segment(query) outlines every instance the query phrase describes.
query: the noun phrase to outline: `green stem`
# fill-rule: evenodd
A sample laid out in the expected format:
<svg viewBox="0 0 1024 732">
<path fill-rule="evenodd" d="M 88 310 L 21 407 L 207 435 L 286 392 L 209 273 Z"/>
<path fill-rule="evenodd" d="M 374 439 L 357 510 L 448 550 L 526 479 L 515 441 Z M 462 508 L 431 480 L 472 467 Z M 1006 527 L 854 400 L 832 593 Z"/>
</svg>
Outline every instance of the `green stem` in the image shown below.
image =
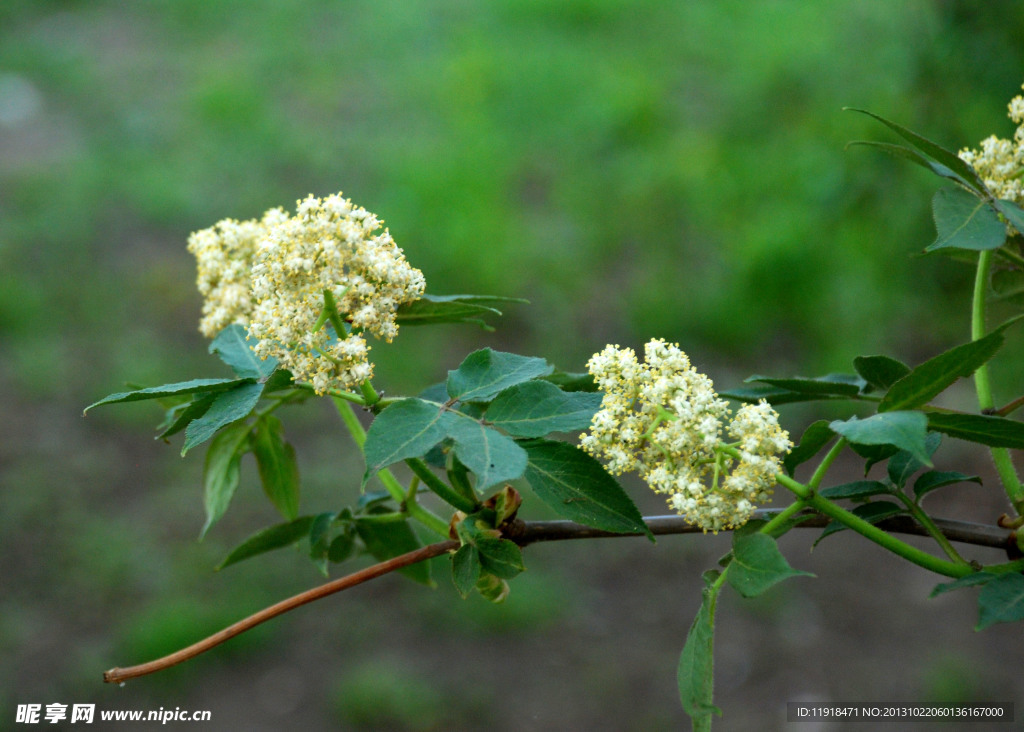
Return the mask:
<svg viewBox="0 0 1024 732">
<path fill-rule="evenodd" d="M 441 498 L 455 508 L 468 514 L 474 513 L 479 507 L 479 503 L 460 494 L 434 474 L 421 458 L 412 458 L 405 461 L 416 476 L 431 490 Z"/>
<path fill-rule="evenodd" d="M 829 468 L 847 444 L 846 438 L 840 437 L 823 459 L 807 484 L 807 488 L 811 491 L 816 492 Z"/>
<path fill-rule="evenodd" d="M 337 389 L 328 389 L 325 393 L 330 396 L 345 400 L 363 406 L 367 406 L 364 397 L 358 394 Z M 296 382 L 294 387 L 316 393 L 312 384 L 305 382 Z"/>
<path fill-rule="evenodd" d="M 965 559 L 960 555 L 941 531 L 923 510 L 901 490 L 897 490 L 894 494 L 906 507 L 915 519 L 939 545 L 947 556 L 956 563 L 967 563 Z"/>
<path fill-rule="evenodd" d="M 841 523 L 872 541 L 915 564 L 939 574 L 958 578 L 974 572 L 971 566 L 965 562 L 951 562 L 931 555 L 898 539 L 845 509 L 822 497 L 804 485 L 782 474 L 777 474 L 777 482 L 790 490 L 815 510 Z"/>
<path fill-rule="evenodd" d="M 377 476 L 389 494 L 404 510 L 410 517 L 415 519 L 442 537 L 448 537 L 448 525 L 443 519 L 421 506 L 414 499 L 409 501 L 405 490 L 399 482 L 387 468 L 378 471 Z M 349 403 L 341 398 L 333 398 L 337 410 L 358 448 L 362 450 L 366 440 L 366 432 Z"/>
<path fill-rule="evenodd" d="M 364 402 L 367 407 L 372 407 L 380 401 L 381 397 L 374 389 L 369 380 L 365 380 L 359 384 L 359 387 L 364 399 Z"/>
<path fill-rule="evenodd" d="M 341 318 L 337 304 L 332 292 L 328 289 L 323 289 L 324 306 L 324 310 L 327 314 L 327 318 L 331 323 L 335 330 L 335 334 L 339 340 L 343 340 L 347 336 L 344 324 Z M 322 325 L 321 320 L 317 320 L 318 325 Z"/>
<path fill-rule="evenodd" d="M 985 336 L 985 297 L 992 254 L 991 250 L 980 252 L 973 293 L 971 334 L 974 341 Z M 1008 497 L 1019 515 L 1024 515 L 1024 489 L 1016 472 L 1008 448 L 989 448 L 998 474 Z M 983 364 L 973 373 L 980 410 L 984 411 L 994 409 L 994 403 L 987 364 Z"/>
<path fill-rule="evenodd" d="M 775 531 L 779 528 L 785 526 L 792 516 L 798 513 L 806 507 L 806 503 L 802 500 L 797 500 L 781 511 L 777 514 L 760 529 L 760 532 L 776 538 Z"/>
</svg>

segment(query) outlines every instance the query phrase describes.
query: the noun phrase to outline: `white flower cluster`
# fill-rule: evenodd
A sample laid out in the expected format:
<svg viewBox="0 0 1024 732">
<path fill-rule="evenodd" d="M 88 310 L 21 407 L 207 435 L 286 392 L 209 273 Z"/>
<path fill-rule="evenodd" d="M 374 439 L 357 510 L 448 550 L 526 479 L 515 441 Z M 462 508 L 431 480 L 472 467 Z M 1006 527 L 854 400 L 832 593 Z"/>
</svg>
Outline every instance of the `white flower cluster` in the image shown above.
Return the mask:
<svg viewBox="0 0 1024 732">
<path fill-rule="evenodd" d="M 993 135 L 982 141 L 980 150 L 963 149 L 958 156 L 974 168 L 987 187 L 996 198 L 1013 201 L 1018 204 L 1024 204 L 1024 188 L 1021 181 L 1021 175 L 1024 171 L 1024 97 L 1017 95 L 1008 105 L 1010 119 L 1018 125 L 1012 140 L 1001 139 Z"/>
<path fill-rule="evenodd" d="M 608 346 L 589 360 L 587 368 L 604 394 L 601 409 L 594 415 L 589 432 L 581 435 L 581 447 L 591 455 L 607 460 L 607 469 L 614 474 L 636 470 L 657 493 L 666 494 L 669 505 L 693 523 L 710 532 L 737 527 L 749 520 L 756 504 L 765 502 L 770 496 L 782 464 L 778 456 L 793 448 L 787 432 L 780 428 L 777 413 L 765 402 L 741 407 L 725 430 L 736 442 L 723 442 L 723 425 L 731 416 L 727 403 L 714 390 L 711 379 L 695 370 L 678 346 L 656 338 L 645 345 L 645 363 L 639 364 L 634 350 Z M 741 454 L 738 462 L 718 449 L 727 443 Z"/>
<path fill-rule="evenodd" d="M 418 299 L 426 289 L 422 272 L 408 264 L 402 252 L 376 216 L 337 194 L 322 199 L 311 196 L 299 201 L 294 217 L 279 208 L 266 212 L 260 221 L 225 221 L 190 236 L 189 249 L 197 257 L 199 290 L 206 297 L 200 329 L 209 338 L 231 323 L 248 325 L 249 335 L 257 341 L 254 350 L 261 358 L 276 357 L 300 381 L 310 381 L 317 393 L 354 386 L 372 376 L 373 367 L 367 357 L 369 348 L 363 335 L 364 331 L 390 342 L 399 330 L 394 315 L 401 304 Z M 323 327 L 316 328 L 326 307 L 324 291 L 328 291 L 336 304 L 338 318 L 349 325 L 350 333 L 338 333 L 336 338 Z"/>
</svg>

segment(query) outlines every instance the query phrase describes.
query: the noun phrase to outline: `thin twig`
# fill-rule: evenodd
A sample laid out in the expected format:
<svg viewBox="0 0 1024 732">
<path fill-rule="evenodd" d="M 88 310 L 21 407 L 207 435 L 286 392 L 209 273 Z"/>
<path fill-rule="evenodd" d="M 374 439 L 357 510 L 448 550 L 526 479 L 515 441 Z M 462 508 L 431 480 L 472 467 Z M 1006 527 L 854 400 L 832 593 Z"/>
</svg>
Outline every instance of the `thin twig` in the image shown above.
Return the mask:
<svg viewBox="0 0 1024 732">
<path fill-rule="evenodd" d="M 444 554 L 459 547 L 459 541 L 449 540 L 429 545 L 377 564 L 296 595 L 258 612 L 194 644 L 162 658 L 144 664 L 123 668 L 116 667 L 104 672 L 104 682 L 116 683 L 162 670 L 190 659 L 260 624 L 298 607 L 400 569 Z M 564 520 L 513 522 L 505 531 L 505 536 L 523 546 L 536 542 L 645 535 L 641 533 L 620 533 L 606 531 Z M 1016 545 L 1006 530 L 994 526 L 943 519 L 934 519 L 934 523 L 949 540 L 957 542 L 1003 549 Z M 704 531 L 675 515 L 644 517 L 645 522 L 653 534 L 662 535 L 696 533 Z M 879 527 L 891 532 L 927 536 L 927 531 L 907 515 L 886 519 L 878 523 Z M 809 512 L 799 526 L 805 528 L 821 528 L 829 523 L 828 517 Z M 754 518 L 769 519 L 778 514 L 778 510 L 762 509 L 755 512 Z"/>
<path fill-rule="evenodd" d="M 429 545 L 377 564 L 294 596 L 258 612 L 194 644 L 162 658 L 146 663 L 125 668 L 116 667 L 104 672 L 104 681 L 108 683 L 119 683 L 128 679 L 156 672 L 190 659 L 258 625 L 293 609 L 391 572 L 443 554 L 460 546 L 458 541 L 450 540 Z"/>
</svg>

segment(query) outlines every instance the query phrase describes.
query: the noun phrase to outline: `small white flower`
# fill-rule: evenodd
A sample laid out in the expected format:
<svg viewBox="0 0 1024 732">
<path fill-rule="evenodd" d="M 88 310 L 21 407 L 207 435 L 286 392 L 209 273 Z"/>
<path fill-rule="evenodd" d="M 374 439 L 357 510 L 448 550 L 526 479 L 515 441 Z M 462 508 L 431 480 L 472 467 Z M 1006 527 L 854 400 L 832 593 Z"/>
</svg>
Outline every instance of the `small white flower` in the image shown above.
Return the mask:
<svg viewBox="0 0 1024 732">
<path fill-rule="evenodd" d="M 777 414 L 766 402 L 742 407 L 730 422 L 728 404 L 716 394 L 710 378 L 696 371 L 678 346 L 656 338 L 645 345 L 645 363 L 638 363 L 634 351 L 610 345 L 589 360 L 588 369 L 603 392 L 602 408 L 593 417 L 589 432 L 581 434 L 580 443 L 583 450 L 607 461 L 606 468 L 612 475 L 635 469 L 655 492 L 666 494 L 669 505 L 692 522 L 711 532 L 739 526 L 751 518 L 755 504 L 767 501 L 782 463 L 777 455 L 787 453 L 792 447 L 787 433 L 779 427 Z M 738 441 L 742 460 L 736 461 L 720 453 L 723 430 Z"/>
</svg>

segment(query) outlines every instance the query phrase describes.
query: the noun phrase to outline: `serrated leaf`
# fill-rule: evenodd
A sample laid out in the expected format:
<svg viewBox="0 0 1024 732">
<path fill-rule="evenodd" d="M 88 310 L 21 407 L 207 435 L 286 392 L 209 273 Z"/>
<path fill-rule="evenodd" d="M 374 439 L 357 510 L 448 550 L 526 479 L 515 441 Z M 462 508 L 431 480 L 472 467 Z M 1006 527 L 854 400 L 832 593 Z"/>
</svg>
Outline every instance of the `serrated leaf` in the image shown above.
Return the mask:
<svg viewBox="0 0 1024 732">
<path fill-rule="evenodd" d="M 260 359 L 252 350 L 250 340 L 244 327 L 238 324 L 232 324 L 220 332 L 209 345 L 209 352 L 216 355 L 240 377 L 245 378 L 252 378 L 258 381 L 267 379 L 277 367 L 278 361 L 272 357 L 265 360 Z"/>
<path fill-rule="evenodd" d="M 476 475 L 476 490 L 483 491 L 496 484 L 517 479 L 522 476 L 527 464 L 527 453 L 510 438 L 486 426 L 471 418 L 456 412 L 448 412 L 442 425 L 445 431 L 445 436 L 453 439 L 455 454 L 463 464 Z"/>
<path fill-rule="evenodd" d="M 870 146 L 881 150 L 894 156 L 909 160 L 932 172 L 941 177 L 959 182 L 964 180 L 946 166 L 928 159 L 916 151 L 897 144 L 870 141 L 852 141 L 846 146 Z"/>
<path fill-rule="evenodd" d="M 920 476 L 914 483 L 915 500 L 919 502 L 927 493 L 945 486 L 963 482 L 972 482 L 982 485 L 982 479 L 976 475 L 968 475 L 955 471 L 928 471 Z"/>
<path fill-rule="evenodd" d="M 925 155 L 940 164 L 954 173 L 962 183 L 980 192 L 986 192 L 984 185 L 973 168 L 952 152 L 902 126 L 885 119 L 878 115 L 865 110 L 853 108 L 845 108 L 849 111 L 855 111 L 869 116 L 883 123 Z"/>
<path fill-rule="evenodd" d="M 720 588 L 713 583 L 718 574 L 716 570 L 704 574 L 705 587 L 702 592 L 702 601 L 697 614 L 688 632 L 686 641 L 680 657 L 677 673 L 677 680 L 680 697 L 684 711 L 690 716 L 694 729 L 710 729 L 712 713 L 721 716 L 721 710 L 713 705 L 713 650 L 715 609 Z"/>
<path fill-rule="evenodd" d="M 263 391 L 263 384 L 247 381 L 229 390 L 218 393 L 208 409 L 199 417 L 191 421 L 185 429 L 185 440 L 181 451 L 182 457 L 191 449 L 209 439 L 224 426 L 248 417 L 259 401 Z"/>
<path fill-rule="evenodd" d="M 859 480 L 827 488 L 820 491 L 820 495 L 831 500 L 848 499 L 861 499 L 881 494 L 891 494 L 891 489 L 885 484 L 879 481 L 869 480 Z"/>
<path fill-rule="evenodd" d="M 779 550 L 775 539 L 763 533 L 757 532 L 733 534 L 733 559 L 728 568 L 726 578 L 730 585 L 745 597 L 755 597 L 779 582 L 794 576 L 814 576 L 809 573 L 793 569 Z"/>
<path fill-rule="evenodd" d="M 279 420 L 272 415 L 266 415 L 257 422 L 252 441 L 252 451 L 256 458 L 263 489 L 270 501 L 285 518 L 293 519 L 297 516 L 300 492 L 298 467 L 293 446 L 283 440 L 283 428 Z"/>
<path fill-rule="evenodd" d="M 466 402 L 489 400 L 508 387 L 551 373 L 552 367 L 542 358 L 529 357 L 484 348 L 469 355 L 457 369 L 448 373 L 447 388 L 448 396 Z"/>
<path fill-rule="evenodd" d="M 924 250 L 933 251 L 943 248 L 954 248 L 978 251 L 997 249 L 1005 242 L 1007 234 L 1006 227 L 988 202 L 960 188 L 952 189 L 945 188 L 936 192 L 932 202 L 933 216 L 937 232 L 937 239 Z"/>
<path fill-rule="evenodd" d="M 401 460 L 422 456 L 447 435 L 443 419 L 448 415 L 436 404 L 413 398 L 409 398 L 388 406 L 376 417 L 370 426 L 364 446 L 366 469 L 363 479 L 363 486 L 379 470 Z"/>
<path fill-rule="evenodd" d="M 872 525 L 892 516 L 907 513 L 906 509 L 901 506 L 889 501 L 876 501 L 857 506 L 851 512 Z M 826 537 L 848 528 L 839 521 L 831 521 L 812 545 L 812 549 Z"/>
<path fill-rule="evenodd" d="M 902 450 L 890 458 L 887 467 L 887 473 L 890 480 L 893 484 L 902 489 L 911 475 L 925 467 L 915 456 L 908 452 Z M 934 455 L 941 442 L 941 434 L 934 432 L 929 432 L 925 438 L 925 450 L 929 458 Z"/>
<path fill-rule="evenodd" d="M 1015 449 L 1024 449 L 1024 423 L 1018 421 L 996 416 L 943 413 L 929 413 L 929 429 L 957 438 L 993 447 L 1003 447 Z"/>
<path fill-rule="evenodd" d="M 931 467 L 931 462 L 927 451 L 925 439 L 927 431 L 928 419 L 924 413 L 916 411 L 891 411 L 874 415 L 864 419 L 853 417 L 846 421 L 832 421 L 829 427 L 852 443 L 867 445 L 892 445 L 913 455 L 925 465 Z"/>
<path fill-rule="evenodd" d="M 1019 233 L 1024 233 L 1024 210 L 1017 203 L 1007 200 L 996 200 L 994 205 L 998 210 Z"/>
<path fill-rule="evenodd" d="M 311 516 L 304 516 L 291 521 L 275 525 L 262 530 L 253 535 L 233 550 L 229 554 L 215 569 L 219 570 L 241 561 L 266 552 L 288 546 L 296 543 L 307 536 L 315 517 Z"/>
<path fill-rule="evenodd" d="M 833 374 L 825 377 L 813 378 L 780 378 L 757 375 L 752 376 L 745 380 L 748 383 L 753 382 L 762 383 L 775 388 L 799 394 L 817 397 L 821 396 L 856 397 L 860 391 L 861 386 L 854 376 Z"/>
<path fill-rule="evenodd" d="M 553 383 L 565 392 L 597 392 L 599 390 L 591 374 L 584 372 L 566 372 L 559 370 L 555 370 L 550 374 L 538 378 Z"/>
<path fill-rule="evenodd" d="M 862 445 L 850 442 L 849 446 L 857 455 L 865 459 L 865 464 L 864 475 L 867 476 L 873 466 L 888 459 L 897 453 L 899 449 L 891 445 Z"/>
<path fill-rule="evenodd" d="M 482 318 L 488 316 L 501 316 L 502 312 L 494 306 L 509 303 L 527 303 L 528 301 L 517 298 L 471 295 L 455 295 L 441 296 L 425 294 L 417 300 L 401 305 L 396 312 L 396 322 L 400 325 L 426 325 L 446 323 L 472 323 L 488 330 L 493 330 Z"/>
<path fill-rule="evenodd" d="M 594 392 L 565 392 L 553 384 L 546 381 L 534 380 L 518 384 L 499 393 L 489 405 L 485 415 L 488 422 L 515 437 L 541 437 L 553 432 L 571 432 L 586 429 L 590 424 L 592 417 L 601 406 L 602 394 Z"/>
<path fill-rule="evenodd" d="M 194 420 L 202 416 L 207 412 L 219 393 L 208 394 L 198 393 L 191 402 L 180 406 L 174 410 L 176 412 L 170 420 L 166 422 L 163 430 L 154 439 L 165 439 L 183 430 Z"/>
<path fill-rule="evenodd" d="M 653 538 L 636 506 L 615 479 L 593 458 L 570 444 L 559 442 L 539 440 L 523 444 L 529 457 L 525 477 L 538 498 L 562 517 L 605 530 L 624 533 L 644 533 Z"/>
<path fill-rule="evenodd" d="M 102 405 L 163 398 L 163 397 L 204 392 L 218 392 L 228 390 L 243 384 L 253 383 L 251 379 L 194 379 L 189 381 L 112 394 L 90 405 L 83 410 L 83 414 L 96 407 Z"/>
<path fill-rule="evenodd" d="M 946 592 L 987 583 L 999 575 L 986 572 L 977 572 L 972 574 L 962 577 L 952 582 L 938 584 L 929 595 L 933 598 Z"/>
<path fill-rule="evenodd" d="M 480 577 L 481 569 L 480 555 L 476 547 L 469 544 L 465 544 L 452 554 L 452 568 L 453 582 L 461 597 L 465 599 L 473 592 Z"/>
<path fill-rule="evenodd" d="M 479 560 L 483 570 L 501 579 L 511 579 L 525 570 L 520 547 L 510 540 L 496 537 L 481 537 L 475 540 L 474 544 L 479 553 Z"/>
<path fill-rule="evenodd" d="M 371 555 L 382 561 L 396 557 L 419 548 L 421 544 L 407 521 L 382 523 L 362 520 L 356 517 L 355 524 L 356 531 Z M 430 573 L 430 566 L 428 562 L 420 562 L 403 568 L 399 571 L 410 579 L 426 585 L 433 585 Z"/>
<path fill-rule="evenodd" d="M 992 274 L 991 281 L 992 289 L 996 296 L 1000 298 L 1008 298 L 1020 295 L 1024 292 L 1024 271 L 1015 269 L 1013 270 L 1000 270 L 996 271 Z"/>
<path fill-rule="evenodd" d="M 894 383 L 879 404 L 878 411 L 883 412 L 911 409 L 924 405 L 960 378 L 970 376 L 979 367 L 992 358 L 1002 345 L 1004 340 L 1002 333 L 1004 325 L 982 338 L 953 348 L 917 366 L 908 374 Z"/>
<path fill-rule="evenodd" d="M 979 631 L 996 623 L 1024 620 L 1024 575 L 1011 572 L 1002 574 L 984 585 L 978 597 L 979 613 L 979 619 L 975 629 Z"/>
<path fill-rule="evenodd" d="M 800 442 L 783 460 L 784 467 L 788 475 L 792 476 L 796 467 L 812 458 L 827 444 L 835 437 L 835 433 L 830 429 L 828 420 L 818 420 L 807 427 L 802 436 Z"/>
<path fill-rule="evenodd" d="M 247 439 L 251 428 L 243 423 L 238 423 L 227 428 L 214 438 L 207 450 L 204 463 L 203 479 L 206 520 L 200 532 L 200 540 L 207 532 L 224 514 L 239 483 L 241 457 L 248 450 Z"/>
<path fill-rule="evenodd" d="M 859 356 L 854 359 L 854 367 L 858 374 L 873 388 L 884 391 L 890 388 L 896 381 L 910 373 L 910 368 L 898 360 L 882 355 L 874 355 L 872 356 Z"/>
<path fill-rule="evenodd" d="M 336 515 L 334 512 L 325 512 L 315 516 L 309 532 L 310 557 L 315 560 L 327 560 L 328 553 L 330 542 L 330 530 Z"/>
</svg>

